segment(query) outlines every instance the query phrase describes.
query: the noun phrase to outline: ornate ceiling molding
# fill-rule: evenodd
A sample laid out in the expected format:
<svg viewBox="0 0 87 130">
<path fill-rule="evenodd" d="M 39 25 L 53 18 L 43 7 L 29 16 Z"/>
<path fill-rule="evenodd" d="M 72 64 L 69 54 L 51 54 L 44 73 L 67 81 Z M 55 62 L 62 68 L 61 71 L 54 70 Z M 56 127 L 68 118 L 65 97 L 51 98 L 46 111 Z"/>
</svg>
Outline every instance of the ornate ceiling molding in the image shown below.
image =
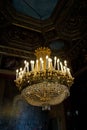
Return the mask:
<svg viewBox="0 0 87 130">
<path fill-rule="evenodd" d="M 5 2 L 5 3 L 4 7 L 5 5 L 4 14 L 5 12 L 8 18 L 11 22 L 13 24 L 17 26 L 21 26 L 21 27 L 25 28 L 39 32 L 40 32 L 44 29 L 41 29 L 47 27 L 51 29 L 51 25 L 53 29 L 53 24 L 51 19 L 45 20 L 44 21 L 38 20 L 28 16 L 26 16 L 22 14 L 17 12 L 13 7 L 10 1 L 6 1 L 4 0 Z"/>
<path fill-rule="evenodd" d="M 4 11 L 8 18 L 12 23 L 13 24 L 17 26 L 19 26 L 32 30 L 39 32 L 44 31 L 46 32 L 55 28 L 55 27 L 54 25 L 56 20 L 61 18 L 59 17 L 63 15 L 60 14 L 63 14 L 64 11 L 65 13 L 64 8 L 68 7 L 67 8 L 68 10 L 71 6 L 71 2 L 72 4 L 71 0 L 61 0 L 58 2 L 58 6 L 57 4 L 56 7 L 53 12 L 50 18 L 46 20 L 39 20 L 26 16 L 21 14 L 16 11 L 15 10 L 12 6 L 10 1 L 4 0 L 3 0 L 5 4 L 4 5 L 5 9 L 4 7 Z"/>
<path fill-rule="evenodd" d="M 31 55 L 31 52 L 20 49 L 9 47 L 0 45 L 0 54 L 11 56 L 24 58 L 27 59 L 29 59 L 29 57 L 33 56 L 33 51 Z"/>
<path fill-rule="evenodd" d="M 70 5 L 69 1 L 70 2 L 69 0 L 68 4 L 69 2 L 69 7 L 71 8 L 67 8 L 67 6 L 65 6 L 66 8 L 63 9 L 66 11 L 63 11 L 61 16 L 59 17 L 61 18 L 57 18 L 55 22 L 55 28 L 58 34 L 62 39 L 66 39 L 71 40 L 79 39 L 84 36 L 85 33 L 87 33 L 86 29 L 87 27 L 87 14 L 86 16 L 87 8 L 87 2 L 83 1 L 85 0 L 81 1 L 76 0 L 78 1 L 76 1 L 72 0 Z"/>
</svg>

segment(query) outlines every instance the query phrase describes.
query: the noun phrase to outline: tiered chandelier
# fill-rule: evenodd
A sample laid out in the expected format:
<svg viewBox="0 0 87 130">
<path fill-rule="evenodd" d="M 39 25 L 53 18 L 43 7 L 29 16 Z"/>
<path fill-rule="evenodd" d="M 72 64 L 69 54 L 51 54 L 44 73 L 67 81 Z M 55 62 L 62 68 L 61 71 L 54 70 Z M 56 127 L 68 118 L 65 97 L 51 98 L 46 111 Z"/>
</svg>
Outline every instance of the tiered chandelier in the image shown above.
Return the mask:
<svg viewBox="0 0 87 130">
<path fill-rule="evenodd" d="M 45 47 L 41 47 L 36 50 L 35 49 L 36 61 L 31 60 L 30 62 L 27 62 L 25 59 L 24 64 L 25 64 L 24 68 L 21 68 L 16 70 L 16 78 L 15 83 L 16 81 L 16 86 L 18 87 L 21 92 L 21 95 L 26 99 L 28 103 L 35 106 L 39 106 L 42 107 L 43 110 L 50 110 L 50 106 L 53 105 L 59 104 L 60 103 L 70 95 L 69 88 L 70 90 L 70 87 L 73 83 L 73 78 L 70 72 L 70 70 L 67 66 L 67 61 L 65 60 L 63 64 L 56 56 L 53 60 L 50 57 L 51 51 L 49 48 Z"/>
</svg>

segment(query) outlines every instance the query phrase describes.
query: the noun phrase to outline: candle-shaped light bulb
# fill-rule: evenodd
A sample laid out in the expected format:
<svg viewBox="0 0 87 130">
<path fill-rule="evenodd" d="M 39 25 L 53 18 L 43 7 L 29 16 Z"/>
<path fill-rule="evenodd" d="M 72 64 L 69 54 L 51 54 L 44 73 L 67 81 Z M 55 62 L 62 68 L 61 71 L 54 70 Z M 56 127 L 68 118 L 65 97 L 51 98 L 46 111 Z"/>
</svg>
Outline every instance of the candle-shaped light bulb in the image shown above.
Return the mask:
<svg viewBox="0 0 87 130">
<path fill-rule="evenodd" d="M 34 60 L 33 62 L 33 71 L 34 69 Z"/>
<path fill-rule="evenodd" d="M 48 55 L 46 55 L 46 59 L 48 59 Z"/>
<path fill-rule="evenodd" d="M 26 67 L 28 73 L 29 70 L 29 62 L 27 62 Z"/>
<path fill-rule="evenodd" d="M 16 73 L 16 80 L 18 78 L 19 74 L 18 72 L 19 70 L 17 68 Z"/>
<path fill-rule="evenodd" d="M 66 73 L 66 66 L 64 66 L 63 68 L 65 75 Z"/>
<path fill-rule="evenodd" d="M 31 71 L 33 71 L 33 61 L 32 60 L 30 61 L 31 65 Z"/>
<path fill-rule="evenodd" d="M 40 56 L 40 61 L 42 61 L 42 58 Z"/>
<path fill-rule="evenodd" d="M 57 60 L 57 68 L 59 71 L 59 64 L 60 60 L 58 58 Z"/>
<path fill-rule="evenodd" d="M 18 74 L 18 69 L 16 71 Z"/>
<path fill-rule="evenodd" d="M 22 68 L 20 68 L 20 73 L 22 70 Z"/>
<path fill-rule="evenodd" d="M 48 69 L 48 54 L 46 57 L 46 69 Z"/>
<path fill-rule="evenodd" d="M 50 57 L 50 68 L 51 70 L 53 66 L 52 65 L 52 59 Z"/>
<path fill-rule="evenodd" d="M 65 70 L 66 73 L 67 71 L 67 62 L 68 61 L 64 60 Z"/>
<path fill-rule="evenodd" d="M 42 71 L 42 65 L 43 67 L 42 63 L 43 64 L 42 60 L 43 61 L 41 57 L 40 58 L 40 71 Z"/>
<path fill-rule="evenodd" d="M 19 70 L 19 79 L 21 76 L 21 74 Z"/>
<path fill-rule="evenodd" d="M 42 59 L 42 71 L 43 69 L 43 65 L 44 61 Z"/>
<path fill-rule="evenodd" d="M 36 71 L 38 71 L 38 60 L 36 60 Z"/>
<path fill-rule="evenodd" d="M 25 59 L 24 63 L 26 66 L 27 61 Z"/>
<path fill-rule="evenodd" d="M 48 68 L 51 68 L 51 64 L 52 60 L 50 57 L 48 60 Z"/>
<path fill-rule="evenodd" d="M 63 73 L 63 65 L 61 61 L 60 64 L 61 70 Z"/>
<path fill-rule="evenodd" d="M 26 72 L 26 67 L 27 61 L 25 59 L 24 64 L 25 64 L 24 68 L 24 72 Z"/>
<path fill-rule="evenodd" d="M 56 69 L 56 63 L 57 57 L 55 55 L 54 60 L 54 69 Z"/>
<path fill-rule="evenodd" d="M 72 78 L 70 71 L 70 69 L 68 67 L 67 70 L 68 76 Z"/>
<path fill-rule="evenodd" d="M 64 60 L 64 64 L 67 68 L 67 62 L 68 61 Z"/>
<path fill-rule="evenodd" d="M 22 68 L 20 68 L 20 70 L 19 74 L 20 78 L 22 78 L 23 72 L 22 73 Z"/>
<path fill-rule="evenodd" d="M 32 72 L 34 69 L 34 61 L 32 61 Z"/>
</svg>

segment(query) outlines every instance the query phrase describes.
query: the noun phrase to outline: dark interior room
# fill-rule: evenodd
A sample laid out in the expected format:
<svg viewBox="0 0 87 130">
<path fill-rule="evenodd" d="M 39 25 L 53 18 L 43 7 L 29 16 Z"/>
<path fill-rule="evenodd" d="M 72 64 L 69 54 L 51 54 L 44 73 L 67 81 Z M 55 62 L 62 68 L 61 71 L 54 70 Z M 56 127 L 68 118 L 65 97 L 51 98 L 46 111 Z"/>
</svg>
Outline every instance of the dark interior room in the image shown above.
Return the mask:
<svg viewBox="0 0 87 130">
<path fill-rule="evenodd" d="M 86 118 L 87 116 L 87 78 L 87 0 L 24 0 L 0 0 L 0 130 L 87 130 Z"/>
</svg>

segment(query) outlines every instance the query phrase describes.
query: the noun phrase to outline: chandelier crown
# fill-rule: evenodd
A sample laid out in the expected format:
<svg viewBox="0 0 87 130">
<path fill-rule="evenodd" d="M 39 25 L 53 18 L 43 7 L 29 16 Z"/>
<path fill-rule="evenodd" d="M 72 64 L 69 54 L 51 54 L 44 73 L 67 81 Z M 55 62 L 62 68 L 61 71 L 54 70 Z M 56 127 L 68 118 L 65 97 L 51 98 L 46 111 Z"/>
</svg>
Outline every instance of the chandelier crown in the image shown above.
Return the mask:
<svg viewBox="0 0 87 130">
<path fill-rule="evenodd" d="M 41 48 L 37 48 L 35 51 L 35 54 L 38 59 L 42 56 L 43 57 L 47 55 L 50 56 L 51 52 L 51 50 L 49 48 L 45 47 L 39 47 Z"/>
<path fill-rule="evenodd" d="M 17 69 L 16 72 L 16 81 L 15 79 L 16 85 L 21 91 L 22 96 L 27 100 L 29 104 L 36 106 L 42 106 L 43 109 L 50 109 L 50 105 L 55 105 L 61 103 L 65 98 L 69 96 L 70 92 L 69 91 L 70 87 L 72 84 L 74 79 L 71 74 L 70 71 L 70 70 L 67 65 L 67 61 L 65 60 L 63 64 L 60 60 L 60 59 L 55 56 L 53 60 L 50 58 L 51 52 L 52 51 L 48 48 L 46 47 L 42 47 L 35 50 L 36 60 L 36 61 L 31 60 L 30 62 L 24 61 L 24 65 L 25 64 L 24 68 L 20 68 L 20 70 Z"/>
</svg>

